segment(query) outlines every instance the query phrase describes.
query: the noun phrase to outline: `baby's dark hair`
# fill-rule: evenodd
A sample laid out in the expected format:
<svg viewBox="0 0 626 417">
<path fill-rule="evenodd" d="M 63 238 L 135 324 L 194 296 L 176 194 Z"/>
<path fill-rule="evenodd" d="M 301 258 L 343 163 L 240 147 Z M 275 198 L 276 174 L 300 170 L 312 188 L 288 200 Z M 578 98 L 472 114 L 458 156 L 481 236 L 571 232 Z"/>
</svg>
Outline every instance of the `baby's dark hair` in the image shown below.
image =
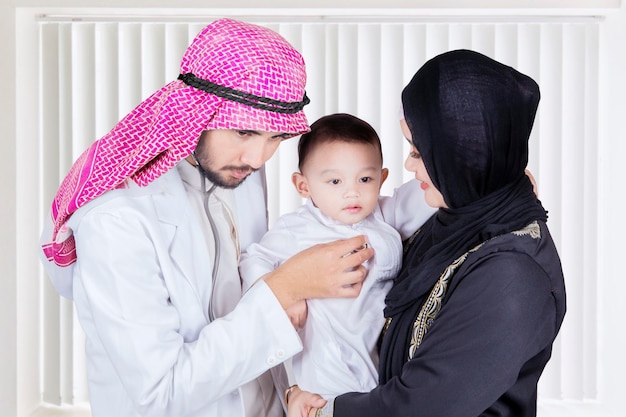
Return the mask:
<svg viewBox="0 0 626 417">
<path fill-rule="evenodd" d="M 322 144 L 335 142 L 336 141 L 352 143 L 361 143 L 373 145 L 379 152 L 382 160 L 382 149 L 380 139 L 377 133 L 373 127 L 362 119 L 346 113 L 336 113 L 331 115 L 323 116 L 317 120 L 310 126 L 311 130 L 301 136 L 298 146 L 298 154 L 299 160 L 298 167 L 301 172 L 306 159 L 316 147 Z"/>
</svg>

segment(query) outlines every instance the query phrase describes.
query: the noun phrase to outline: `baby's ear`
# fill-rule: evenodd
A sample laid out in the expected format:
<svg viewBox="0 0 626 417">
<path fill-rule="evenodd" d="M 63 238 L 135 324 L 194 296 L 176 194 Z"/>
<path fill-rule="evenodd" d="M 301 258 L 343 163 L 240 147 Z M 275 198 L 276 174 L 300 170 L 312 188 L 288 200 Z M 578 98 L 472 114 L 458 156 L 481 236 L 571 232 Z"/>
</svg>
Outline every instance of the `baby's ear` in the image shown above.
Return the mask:
<svg viewBox="0 0 626 417">
<path fill-rule="evenodd" d="M 292 181 L 299 195 L 304 198 L 309 198 L 310 196 L 308 185 L 306 178 L 302 173 L 298 172 L 294 172 L 292 175 Z"/>
<path fill-rule="evenodd" d="M 388 177 L 389 171 L 387 168 L 382 168 L 381 173 L 381 178 L 380 185 L 382 188 L 382 185 Z"/>
</svg>

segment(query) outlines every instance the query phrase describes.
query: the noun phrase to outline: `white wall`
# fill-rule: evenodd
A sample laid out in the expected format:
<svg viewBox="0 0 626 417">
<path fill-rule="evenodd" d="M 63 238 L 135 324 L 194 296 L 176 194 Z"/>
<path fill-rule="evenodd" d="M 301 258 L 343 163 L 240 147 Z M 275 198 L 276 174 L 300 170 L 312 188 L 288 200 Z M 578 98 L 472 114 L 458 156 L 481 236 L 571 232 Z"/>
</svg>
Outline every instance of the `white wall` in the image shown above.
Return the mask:
<svg viewBox="0 0 626 417">
<path fill-rule="evenodd" d="M 601 120 L 601 132 L 598 147 L 603 169 L 598 184 L 602 210 L 600 222 L 603 237 L 599 243 L 601 258 L 599 275 L 601 315 L 598 336 L 601 342 L 599 346 L 600 367 L 598 371 L 600 400 L 590 404 L 571 404 L 570 416 L 623 416 L 621 400 L 624 384 L 621 377 L 626 373 L 626 359 L 622 352 L 626 344 L 623 321 L 626 316 L 626 303 L 622 298 L 626 284 L 620 261 L 626 248 L 623 238 L 626 234 L 626 219 L 622 212 L 626 202 L 623 196 L 625 175 L 623 158 L 626 154 L 626 130 L 623 125 L 626 114 L 626 47 L 626 6 L 618 0 L 583 1 L 561 0 L 520 0 L 505 2 L 501 0 L 473 1 L 471 8 L 475 11 L 477 7 L 498 7 L 504 3 L 516 8 L 519 13 L 528 15 L 570 13 L 606 15 L 606 23 L 601 34 L 602 56 L 607 57 L 601 69 L 601 89 L 607 100 L 600 104 Z M 17 142 L 28 138 L 16 138 L 15 94 L 28 85 L 15 86 L 16 68 L 15 32 L 21 29 L 15 26 L 15 8 L 31 7 L 35 8 L 66 7 L 79 12 L 81 7 L 98 7 L 102 2 L 98 0 L 0 0 L 0 120 L 2 148 L 0 155 L 0 193 L 3 197 L 0 206 L 0 335 L 0 417 L 23 417 L 29 414 L 30 404 L 37 400 L 29 389 L 21 388 L 26 374 L 36 372 L 36 358 L 32 357 L 32 347 L 20 331 L 38 310 L 28 305 L 18 305 L 15 298 L 18 291 L 29 291 L 30 286 L 19 279 L 15 260 L 19 243 L 14 224 L 17 217 L 16 192 L 18 185 L 17 172 L 25 172 L 25 168 L 16 166 Z M 247 7 L 255 9 L 251 13 L 271 13 L 270 7 L 289 8 L 297 4 L 301 9 L 322 8 L 355 7 L 366 13 L 368 7 L 379 8 L 381 13 L 397 8 L 410 8 L 417 0 L 376 1 L 322 0 L 301 1 L 273 0 L 270 6 L 259 7 L 258 0 L 240 0 L 233 6 L 234 0 L 211 0 L 211 7 Z M 464 0 L 420 0 L 421 5 L 439 13 L 444 9 L 451 14 L 461 13 L 455 7 L 467 7 Z M 166 0 L 109 0 L 106 7 L 169 7 L 173 2 Z M 186 7 L 199 8 L 206 7 L 207 1 L 180 0 L 175 3 L 176 8 Z M 590 2 L 605 9 L 572 9 Z M 33 294 L 31 298 L 37 300 L 37 294 Z"/>
<path fill-rule="evenodd" d="M 14 42 L 14 23 L 12 2 L 2 1 L 0 5 L 0 52 L 4 59 L 0 60 L 0 129 L 1 133 L 0 172 L 0 194 L 2 198 L 0 205 L 0 264 L 2 272 L 0 276 L 0 416 L 16 416 L 16 378 L 17 374 L 16 363 L 16 330 L 17 326 L 16 313 L 16 276 L 15 259 L 16 255 L 15 226 L 15 124 L 14 99 L 15 95 Z"/>
<path fill-rule="evenodd" d="M 624 400 L 624 386 L 623 378 L 626 373 L 626 334 L 624 323 L 626 316 L 626 303 L 623 296 L 626 290 L 626 276 L 624 268 L 624 259 L 626 248 L 626 198 L 624 193 L 626 189 L 626 171 L 625 167 L 626 145 L 626 47 L 626 5 L 622 1 L 621 8 L 607 17 L 607 28 L 603 42 L 607 59 L 603 85 L 608 99 L 605 106 L 600 109 L 605 118 L 605 128 L 601 133 L 601 156 L 605 163 L 605 169 L 598 185 L 607 211 L 602 213 L 601 224 L 606 239 L 598 243 L 603 254 L 601 276 L 603 276 L 604 296 L 602 303 L 605 307 L 601 319 L 604 325 L 600 335 L 601 345 L 605 351 L 603 356 L 605 363 L 602 369 L 601 381 L 606 389 L 606 401 L 614 411 L 616 416 L 626 415 Z"/>
</svg>

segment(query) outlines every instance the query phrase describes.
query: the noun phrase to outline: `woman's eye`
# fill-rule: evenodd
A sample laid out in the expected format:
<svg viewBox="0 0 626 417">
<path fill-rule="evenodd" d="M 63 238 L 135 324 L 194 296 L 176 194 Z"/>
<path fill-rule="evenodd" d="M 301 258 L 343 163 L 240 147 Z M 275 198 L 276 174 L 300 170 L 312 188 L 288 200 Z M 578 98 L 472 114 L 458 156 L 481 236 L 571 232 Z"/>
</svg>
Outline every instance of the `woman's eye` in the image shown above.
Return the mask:
<svg viewBox="0 0 626 417">
<path fill-rule="evenodd" d="M 415 151 L 411 151 L 409 154 L 409 156 L 416 159 L 420 159 L 421 158 L 421 154 L 419 152 Z"/>
</svg>

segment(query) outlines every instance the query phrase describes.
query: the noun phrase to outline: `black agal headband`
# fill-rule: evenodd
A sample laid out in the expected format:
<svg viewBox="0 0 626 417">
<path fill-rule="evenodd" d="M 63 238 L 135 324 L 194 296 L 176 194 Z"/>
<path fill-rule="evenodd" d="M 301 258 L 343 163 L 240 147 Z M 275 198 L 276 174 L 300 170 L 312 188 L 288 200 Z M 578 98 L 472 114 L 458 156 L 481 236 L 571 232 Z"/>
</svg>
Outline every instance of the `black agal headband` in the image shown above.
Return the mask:
<svg viewBox="0 0 626 417">
<path fill-rule="evenodd" d="M 310 103 L 310 100 L 305 93 L 302 101 L 294 102 L 285 102 L 255 95 L 219 85 L 209 81 L 196 77 L 193 73 L 179 74 L 178 79 L 190 86 L 223 98 L 256 108 L 277 113 L 294 114 L 302 110 L 304 106 Z"/>
</svg>

